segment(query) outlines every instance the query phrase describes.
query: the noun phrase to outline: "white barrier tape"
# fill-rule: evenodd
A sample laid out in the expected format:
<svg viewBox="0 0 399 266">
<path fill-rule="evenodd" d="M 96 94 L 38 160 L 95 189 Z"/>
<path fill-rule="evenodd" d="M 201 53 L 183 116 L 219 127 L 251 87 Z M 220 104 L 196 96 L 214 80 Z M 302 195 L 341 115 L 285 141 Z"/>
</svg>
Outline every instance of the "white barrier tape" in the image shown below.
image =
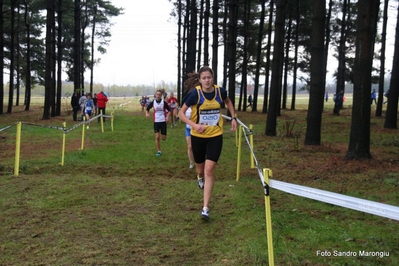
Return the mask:
<svg viewBox="0 0 399 266">
<path fill-rule="evenodd" d="M 108 116 L 100 114 L 96 116 L 95 116 L 89 120 L 87 121 L 81 121 L 80 123 L 76 124 L 70 128 L 69 129 L 65 129 L 64 127 L 64 132 L 67 133 L 71 132 L 71 131 L 80 126 L 84 124 L 87 124 L 92 122 L 101 117 L 110 118 L 114 117 L 112 116 Z"/>
<path fill-rule="evenodd" d="M 112 116 L 108 116 L 100 114 L 96 116 L 87 121 L 82 121 L 79 123 L 72 126 L 71 128 L 67 129 L 65 127 L 53 126 L 40 125 L 26 122 L 20 122 L 23 124 L 32 126 L 36 126 L 54 129 L 61 130 L 65 132 L 63 133 L 68 133 L 70 132 L 81 125 L 89 123 L 101 117 L 110 118 L 114 117 Z M 1 128 L 0 131 L 1 132 L 10 128 L 16 125 L 18 123 L 15 123 L 15 124 Z"/>
<path fill-rule="evenodd" d="M 114 116 L 108 116 L 100 114 L 96 116 L 87 121 L 81 121 L 80 123 L 76 124 L 70 128 L 68 129 L 58 126 L 51 126 L 35 124 L 27 122 L 21 122 L 22 124 L 30 126 L 34 126 L 48 128 L 60 130 L 65 131 L 63 132 L 67 133 L 71 132 L 74 129 L 82 125 L 82 124 L 86 124 L 91 122 L 97 119 L 102 116 L 102 117 L 106 117 L 111 118 Z M 14 124 L 1 129 L 0 128 L 0 132 L 10 128 L 11 127 L 16 125 L 17 123 Z"/>
<path fill-rule="evenodd" d="M 354 197 L 326 191 L 318 189 L 297 185 L 275 180 L 270 179 L 270 187 L 295 195 L 312 199 L 347 208 L 368 213 L 392 219 L 399 221 L 399 207 L 391 205 L 375 202 L 368 200 L 361 199 Z"/>
<path fill-rule="evenodd" d="M 114 116 L 108 116 L 100 114 L 96 116 L 95 116 L 88 120 L 83 122 L 85 124 L 90 123 L 100 118 L 101 117 L 103 117 L 108 118 L 106 117 L 111 118 Z"/>
<path fill-rule="evenodd" d="M 84 123 L 82 122 L 77 124 L 76 124 L 70 128 L 68 129 L 64 129 L 64 133 L 68 133 L 75 129 L 75 128 L 79 127 Z"/>
<path fill-rule="evenodd" d="M 93 121 L 97 120 L 97 119 L 102 116 L 104 115 L 100 114 L 96 116 L 95 116 L 90 119 L 86 121 L 84 121 L 85 124 L 90 123 Z"/>
<path fill-rule="evenodd" d="M 14 123 L 16 124 L 10 125 L 0 129 L 0 133 L 2 131 L 4 131 L 16 125 L 18 123 Z"/>
<path fill-rule="evenodd" d="M 120 104 L 119 107 L 121 107 L 130 103 L 132 102 L 130 100 L 129 102 Z"/>
<path fill-rule="evenodd" d="M 236 119 L 237 123 L 243 127 L 248 131 L 252 133 L 252 130 L 249 128 L 241 121 L 237 118 Z M 232 120 L 232 118 L 228 116 L 224 115 L 221 116 L 224 118 L 230 120 Z"/>
<path fill-rule="evenodd" d="M 249 148 L 254 160 L 256 166 L 258 171 L 259 176 L 261 180 L 263 187 L 265 183 L 262 169 L 260 167 L 258 161 L 256 157 L 253 149 L 248 138 L 246 130 L 245 131 L 243 127 L 243 130 L 244 136 Z M 251 129 L 250 134 L 252 134 L 252 130 Z"/>
<path fill-rule="evenodd" d="M 224 115 L 222 115 L 222 117 L 227 119 L 229 120 L 233 119 L 231 117 Z"/>
<path fill-rule="evenodd" d="M 114 110 L 118 108 L 126 105 L 131 103 L 131 101 L 124 103 L 122 103 L 113 107 Z"/>
<path fill-rule="evenodd" d="M 54 126 L 40 125 L 27 122 L 23 122 L 21 123 L 26 125 L 33 126 L 48 128 L 60 130 L 64 130 L 64 127 L 56 126 Z"/>
<path fill-rule="evenodd" d="M 395 206 L 349 196 L 313 188 L 288 183 L 271 179 L 269 181 L 269 187 L 288 193 L 303 197 L 339 206 L 376 215 L 379 216 L 399 221 L 399 207 Z M 265 183 L 263 173 L 259 165 L 253 150 L 250 144 L 245 130 L 243 130 L 246 141 L 251 152 L 258 170 L 258 173 L 263 186 L 265 187 Z"/>
</svg>

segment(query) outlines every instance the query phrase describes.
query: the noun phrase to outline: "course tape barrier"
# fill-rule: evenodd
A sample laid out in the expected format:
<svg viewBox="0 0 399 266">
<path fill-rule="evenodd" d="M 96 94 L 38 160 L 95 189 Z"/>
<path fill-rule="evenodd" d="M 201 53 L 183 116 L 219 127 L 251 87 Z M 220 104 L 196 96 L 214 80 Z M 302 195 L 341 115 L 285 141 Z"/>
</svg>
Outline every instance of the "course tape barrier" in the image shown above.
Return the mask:
<svg viewBox="0 0 399 266">
<path fill-rule="evenodd" d="M 251 129 L 245 125 L 242 121 L 237 118 L 236 119 L 237 123 L 240 125 L 250 133 L 248 134 L 252 134 L 252 129 Z M 231 117 L 224 115 L 222 115 L 222 117 L 231 121 L 232 119 Z"/>
<path fill-rule="evenodd" d="M 372 201 L 323 190 L 289 183 L 271 179 L 269 179 L 269 184 L 266 183 L 263 174 L 263 172 L 256 158 L 254 151 L 249 142 L 248 135 L 245 133 L 253 134 L 252 130 L 243 126 L 243 131 L 246 141 L 254 159 L 258 172 L 260 178 L 264 188 L 265 188 L 265 194 L 269 187 L 288 193 L 299 196 L 347 208 L 383 217 L 399 221 L 399 207 L 391 205 Z M 241 126 L 243 123 L 237 119 L 237 121 Z"/>
<path fill-rule="evenodd" d="M 55 126 L 41 125 L 28 122 L 21 122 L 22 124 L 30 126 L 33 126 L 47 128 L 60 130 L 65 132 L 63 133 L 68 133 L 72 131 L 78 127 L 84 125 L 82 124 L 87 124 L 92 122 L 101 117 L 107 118 L 111 118 L 114 116 L 110 116 L 100 114 L 96 116 L 87 121 L 82 121 L 79 123 L 75 124 L 71 127 L 68 129 L 64 127 L 60 126 Z M 4 131 L 16 125 L 17 123 L 10 125 L 0 129 L 0 132 Z"/>
<path fill-rule="evenodd" d="M 60 130 L 64 130 L 64 127 L 56 126 L 51 126 L 43 125 L 35 124 L 27 122 L 22 122 L 22 124 L 32 126 L 47 128 Z"/>
<path fill-rule="evenodd" d="M 4 131 L 16 125 L 18 123 L 15 123 L 13 124 L 0 129 L 0 132 Z"/>
<path fill-rule="evenodd" d="M 17 176 L 19 175 L 20 150 L 21 142 L 21 130 L 22 124 L 29 126 L 48 128 L 63 131 L 62 148 L 61 165 L 64 166 L 65 150 L 66 134 L 79 127 L 83 125 L 82 130 L 82 142 L 80 150 L 84 149 L 85 128 L 84 124 L 89 124 L 94 121 L 98 119 L 99 123 L 101 120 L 101 131 L 104 132 L 104 124 L 105 118 L 111 118 L 111 130 L 113 131 L 114 112 L 111 112 L 111 115 L 106 115 L 101 112 L 98 115 L 93 117 L 87 121 L 84 120 L 79 123 L 75 124 L 69 129 L 66 128 L 66 122 L 64 121 L 62 126 L 41 125 L 27 122 L 16 122 L 15 124 L 11 125 L 5 127 L 0 129 L 0 132 L 4 131 L 14 126 L 17 128 L 16 133 L 15 163 L 14 166 L 14 175 Z M 131 102 L 126 102 L 128 103 L 123 103 L 118 106 L 114 107 L 113 110 L 118 109 L 116 108 L 123 107 Z"/>
<path fill-rule="evenodd" d="M 40 127 L 49 128 L 53 129 L 62 130 L 66 133 L 68 133 L 70 132 L 81 125 L 89 123 L 99 118 L 100 117 L 109 118 L 113 118 L 113 116 L 100 114 L 96 116 L 87 121 L 81 121 L 81 122 L 74 125 L 71 128 L 67 129 L 65 127 L 55 126 L 50 126 L 35 124 L 28 122 L 23 122 L 21 123 L 27 125 L 32 126 L 36 126 Z M 0 128 L 0 132 L 4 131 L 18 124 L 16 123 L 13 124 L 5 127 L 4 128 Z M 113 108 L 114 110 L 118 108 L 118 107 L 122 107 L 132 102 L 129 102 L 131 101 L 128 102 L 119 104 L 119 105 Z"/>
<path fill-rule="evenodd" d="M 117 107 L 122 107 L 126 105 L 131 103 L 131 101 L 124 103 L 122 103 L 113 108 L 114 109 L 119 108 Z"/>
<path fill-rule="evenodd" d="M 343 207 L 372 214 L 379 216 L 388 218 L 399 221 L 399 207 L 358 198 L 322 190 L 288 183 L 280 181 L 270 179 L 270 187 L 292 194 L 299 196 L 308 198 Z"/>
</svg>

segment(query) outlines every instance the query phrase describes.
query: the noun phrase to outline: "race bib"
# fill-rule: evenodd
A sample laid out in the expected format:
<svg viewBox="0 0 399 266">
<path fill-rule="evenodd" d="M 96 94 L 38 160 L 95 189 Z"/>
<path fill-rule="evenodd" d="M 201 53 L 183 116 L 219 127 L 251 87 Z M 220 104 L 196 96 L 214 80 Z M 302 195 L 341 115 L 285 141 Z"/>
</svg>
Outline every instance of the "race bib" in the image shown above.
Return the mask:
<svg viewBox="0 0 399 266">
<path fill-rule="evenodd" d="M 216 126 L 218 124 L 220 117 L 220 110 L 218 109 L 214 109 L 216 110 L 201 110 L 199 116 L 199 123 L 202 125 L 212 126 Z"/>
</svg>

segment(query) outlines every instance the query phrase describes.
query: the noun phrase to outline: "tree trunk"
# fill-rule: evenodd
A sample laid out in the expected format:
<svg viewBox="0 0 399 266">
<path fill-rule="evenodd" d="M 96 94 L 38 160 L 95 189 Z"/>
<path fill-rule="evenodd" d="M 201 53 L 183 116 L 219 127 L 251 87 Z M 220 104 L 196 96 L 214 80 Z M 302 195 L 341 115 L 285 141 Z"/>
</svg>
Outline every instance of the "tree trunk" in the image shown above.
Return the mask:
<svg viewBox="0 0 399 266">
<path fill-rule="evenodd" d="M 81 19 L 80 4 L 80 0 L 74 0 L 74 61 L 73 65 L 74 69 L 74 91 L 80 91 L 80 60 L 80 50 L 81 52 L 80 45 L 80 31 Z"/>
<path fill-rule="evenodd" d="M 52 36 L 53 27 L 52 29 L 53 24 L 54 14 L 54 6 L 53 4 L 54 0 L 47 0 L 47 8 L 46 31 L 46 54 L 45 59 L 46 63 L 45 68 L 45 97 L 44 104 L 43 119 L 45 120 L 50 119 L 51 98 L 52 82 L 52 40 L 53 34 Z"/>
<path fill-rule="evenodd" d="M 218 23 L 219 18 L 218 14 L 219 10 L 219 2 L 218 0 L 214 0 L 213 3 L 213 7 L 212 28 L 212 68 L 214 72 L 214 83 L 217 84 L 218 82 L 218 74 L 217 76 L 218 70 L 218 57 L 219 37 L 219 27 Z"/>
<path fill-rule="evenodd" d="M 25 10 L 24 19 L 26 27 L 27 42 L 26 53 L 26 74 L 25 95 L 25 111 L 27 111 L 30 109 L 31 93 L 31 55 L 30 32 L 31 28 L 29 14 L 29 9 L 27 0 L 24 0 Z"/>
<path fill-rule="evenodd" d="M 228 28 L 227 21 L 229 12 L 228 9 L 228 1 L 224 1 L 224 9 L 223 28 L 223 44 L 224 48 L 223 67 L 223 76 L 222 87 L 226 88 L 227 85 L 228 71 L 227 71 L 229 67 L 228 64 L 228 43 L 227 30 L 224 30 Z"/>
<path fill-rule="evenodd" d="M 244 37 L 243 50 L 243 56 L 242 71 L 241 75 L 242 77 L 240 89 L 240 94 L 238 106 L 237 110 L 242 111 L 240 110 L 246 111 L 246 106 L 247 88 L 248 62 L 248 38 L 249 40 L 248 32 L 248 28 L 250 23 L 249 21 L 250 13 L 249 15 L 250 9 L 250 0 L 244 3 L 244 14 L 243 33 Z"/>
<path fill-rule="evenodd" d="M 359 0 L 358 5 L 356 48 L 356 52 L 354 68 L 354 90 L 353 97 L 352 120 L 348 152 L 347 151 L 346 159 L 367 159 L 371 158 L 370 149 L 370 118 L 371 108 L 370 104 L 371 76 L 374 50 L 374 46 L 377 26 L 379 5 L 379 0 Z"/>
<path fill-rule="evenodd" d="M 297 87 L 297 78 L 298 60 L 298 56 L 299 38 L 299 34 L 300 14 L 300 0 L 297 0 L 296 3 L 297 3 L 296 14 L 296 26 L 295 33 L 296 31 L 295 42 L 294 62 L 293 73 L 293 78 L 292 93 L 291 110 L 295 110 L 296 97 Z"/>
<path fill-rule="evenodd" d="M 384 0 L 383 22 L 383 27 L 381 37 L 381 44 L 380 65 L 380 72 L 379 81 L 378 98 L 376 112 L 375 116 L 376 115 L 377 117 L 381 117 L 382 113 L 382 107 L 384 99 L 385 67 L 385 62 L 386 40 L 387 24 L 388 18 L 388 0 Z"/>
<path fill-rule="evenodd" d="M 388 98 L 386 114 L 384 125 L 384 128 L 391 129 L 397 129 L 397 118 L 398 106 L 399 88 L 398 83 L 399 85 L 399 6 L 398 6 L 396 26 L 395 39 L 395 44 L 393 62 Z"/>
<path fill-rule="evenodd" d="M 251 112 L 257 112 L 257 104 L 259 89 L 259 81 L 260 75 L 262 47 L 264 36 L 264 30 L 265 12 L 265 8 L 266 2 L 267 1 L 264 0 L 260 1 L 261 7 L 261 15 L 259 24 L 258 39 L 257 49 L 255 77 L 254 84 L 253 103 Z"/>
<path fill-rule="evenodd" d="M 186 1 L 186 6 L 184 19 L 183 26 L 183 33 L 182 40 L 183 44 L 182 51 L 182 71 L 183 75 L 182 84 L 184 85 L 185 80 L 187 79 L 187 75 L 186 74 L 188 73 L 186 67 L 187 69 L 187 52 L 189 24 L 190 18 L 189 20 L 190 11 L 189 4 L 189 0 Z M 183 99 L 185 96 L 186 91 L 183 91 Z"/>
<path fill-rule="evenodd" d="M 52 101 L 51 116 L 54 117 L 58 115 L 59 116 L 60 115 L 61 105 L 61 93 L 60 91 L 58 95 L 56 92 L 56 40 L 55 20 L 55 16 L 56 0 L 53 0 L 53 10 L 52 14 L 53 18 L 51 19 L 52 21 L 52 33 L 51 46 L 52 50 L 51 57 L 51 65 L 52 69 L 51 82 L 51 97 Z"/>
<path fill-rule="evenodd" d="M 80 48 L 80 87 L 85 90 L 83 91 L 89 91 L 85 87 L 85 80 L 84 76 L 85 72 L 85 53 L 86 55 L 85 46 L 85 40 L 86 42 L 85 35 L 85 30 L 87 29 L 88 23 L 88 2 L 84 3 L 85 7 L 84 16 L 81 20 L 81 33 L 80 43 L 81 41 Z M 92 93 L 92 91 L 89 92 Z"/>
<path fill-rule="evenodd" d="M 62 83 L 62 61 L 63 57 L 62 54 L 63 48 L 62 41 L 63 29 L 62 25 L 63 15 L 63 6 L 62 4 L 63 0 L 58 0 L 58 6 L 57 10 L 58 18 L 57 16 L 58 21 L 57 38 L 57 52 L 58 50 L 56 64 L 57 62 L 57 95 L 59 95 L 59 104 L 57 107 L 57 115 L 61 115 L 61 103 Z M 74 93 L 72 93 L 71 98 L 73 94 Z"/>
<path fill-rule="evenodd" d="M 210 9 L 210 0 L 205 0 L 205 4 L 204 23 L 204 65 L 208 65 L 209 67 L 209 27 Z"/>
<path fill-rule="evenodd" d="M 20 6 L 21 5 L 17 4 L 17 20 L 16 39 L 16 84 L 16 106 L 19 106 L 20 90 L 20 45 L 20 30 L 21 32 L 20 25 Z"/>
<path fill-rule="evenodd" d="M 236 73 L 235 69 L 236 59 L 236 37 L 237 33 L 236 29 L 237 21 L 237 5 L 236 0 L 229 0 L 229 12 L 228 35 L 228 41 L 227 50 L 229 69 L 228 75 L 229 79 L 229 88 L 228 90 L 229 98 L 232 103 L 233 107 L 235 106 L 235 77 Z"/>
<path fill-rule="evenodd" d="M 15 46 L 14 48 L 15 40 L 15 29 L 14 31 L 15 25 L 14 27 L 15 21 L 15 0 L 11 0 L 11 9 L 10 7 L 11 13 L 11 29 L 10 38 L 11 42 L 10 47 L 10 65 L 9 86 L 9 97 L 7 113 L 12 113 L 12 109 L 14 93 L 14 62 Z"/>
<path fill-rule="evenodd" d="M 284 61 L 284 74 L 283 78 L 284 80 L 282 94 L 282 109 L 286 109 L 287 96 L 288 78 L 289 66 L 290 64 L 289 59 L 290 47 L 291 39 L 292 19 L 292 8 L 289 8 L 289 13 L 288 26 L 286 34 L 286 43 Z"/>
<path fill-rule="evenodd" d="M 4 73 L 4 23 L 3 16 L 0 16 L 0 73 Z M 3 75 L 0 75 L 0 114 L 3 114 L 4 102 L 4 79 Z M 3 0 L 0 0 L 0 11 L 2 15 L 3 13 Z"/>
<path fill-rule="evenodd" d="M 92 28 L 91 45 L 91 51 L 90 70 L 90 92 L 93 93 L 94 71 L 95 61 L 94 57 L 95 49 L 95 36 L 96 26 L 97 8 L 97 3 L 94 3 L 93 10 Z"/>
<path fill-rule="evenodd" d="M 182 39 L 181 37 L 182 19 L 182 5 L 181 0 L 179 0 L 178 3 L 178 25 L 177 44 L 178 49 L 177 60 L 177 90 L 178 102 L 180 103 L 180 107 L 182 105 L 181 96 L 183 92 L 182 87 L 182 82 L 181 63 L 181 59 L 182 59 L 181 55 L 182 53 L 181 48 L 181 43 Z"/>
<path fill-rule="evenodd" d="M 269 86 L 270 66 L 271 45 L 272 31 L 273 16 L 274 10 L 274 0 L 271 0 L 270 3 L 269 13 L 268 32 L 268 39 L 266 51 L 266 61 L 265 74 L 264 95 L 264 101 L 263 106 L 262 113 L 267 113 L 268 106 L 269 92 Z"/>
<path fill-rule="evenodd" d="M 197 69 L 201 69 L 199 68 L 203 65 L 201 64 L 202 58 L 202 51 L 203 37 L 202 35 L 203 31 L 204 15 L 203 17 L 204 11 L 204 0 L 200 0 L 200 16 L 199 21 L 198 40 L 198 44 L 197 63 Z"/>
<path fill-rule="evenodd" d="M 348 0 L 344 0 L 343 5 L 342 17 L 341 30 L 340 42 L 338 54 L 338 62 L 337 81 L 336 90 L 335 94 L 337 95 L 341 90 L 345 92 L 345 53 L 346 33 L 345 35 L 346 29 L 346 17 L 348 4 Z M 339 110 L 340 109 L 336 108 L 336 104 L 335 102 L 335 107 L 333 113 L 335 114 L 339 114 Z"/>
<path fill-rule="evenodd" d="M 329 4 L 328 13 L 326 19 L 325 28 L 326 26 L 325 33 L 325 40 L 324 59 L 324 75 L 325 73 L 324 80 L 324 84 L 326 84 L 326 79 L 327 67 L 328 57 L 329 51 L 328 53 L 330 43 L 331 35 L 331 29 L 330 25 L 332 9 L 333 5 L 333 0 L 329 0 Z M 325 91 L 325 93 L 330 93 L 327 91 Z"/>
<path fill-rule="evenodd" d="M 281 86 L 282 82 L 282 70 L 283 60 L 282 56 L 284 49 L 284 14 L 286 2 L 285 0 L 276 0 L 276 16 L 275 29 L 274 46 L 272 68 L 272 74 L 269 106 L 266 124 L 266 129 L 265 134 L 268 136 L 276 136 L 277 116 L 279 112 L 279 107 Z"/>
<path fill-rule="evenodd" d="M 187 48 L 187 52 L 186 73 L 190 73 L 196 70 L 196 54 L 197 32 L 197 12 L 196 1 L 192 0 L 190 2 L 190 25 L 188 33 Z"/>
<path fill-rule="evenodd" d="M 324 57 L 324 51 L 325 47 L 324 43 L 325 27 L 325 18 L 326 12 L 325 5 L 325 1 L 317 0 L 312 0 L 313 12 L 311 42 L 311 56 L 310 69 L 311 73 L 310 82 L 310 94 L 307 118 L 307 125 L 304 145 L 320 145 L 321 137 L 321 126 L 323 109 L 324 99 L 325 78 L 324 61 L 319 59 Z"/>
</svg>

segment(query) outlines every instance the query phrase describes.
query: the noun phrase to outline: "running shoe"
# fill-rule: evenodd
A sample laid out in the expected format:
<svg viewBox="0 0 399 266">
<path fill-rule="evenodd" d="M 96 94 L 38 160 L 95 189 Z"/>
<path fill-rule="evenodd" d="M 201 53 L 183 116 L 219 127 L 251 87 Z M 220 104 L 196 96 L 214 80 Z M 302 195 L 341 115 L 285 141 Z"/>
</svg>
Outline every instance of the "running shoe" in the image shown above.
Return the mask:
<svg viewBox="0 0 399 266">
<path fill-rule="evenodd" d="M 194 168 L 194 164 L 192 163 L 190 163 L 189 168 L 189 169 L 193 169 Z"/>
<path fill-rule="evenodd" d="M 200 189 L 204 189 L 204 181 L 205 183 L 204 177 L 202 177 L 198 175 L 197 176 L 197 180 L 198 186 Z"/>
<path fill-rule="evenodd" d="M 156 154 L 157 157 L 161 156 L 161 151 L 158 151 Z"/>
<path fill-rule="evenodd" d="M 209 219 L 209 208 L 207 207 L 203 207 L 201 214 L 202 219 L 207 220 Z"/>
</svg>

